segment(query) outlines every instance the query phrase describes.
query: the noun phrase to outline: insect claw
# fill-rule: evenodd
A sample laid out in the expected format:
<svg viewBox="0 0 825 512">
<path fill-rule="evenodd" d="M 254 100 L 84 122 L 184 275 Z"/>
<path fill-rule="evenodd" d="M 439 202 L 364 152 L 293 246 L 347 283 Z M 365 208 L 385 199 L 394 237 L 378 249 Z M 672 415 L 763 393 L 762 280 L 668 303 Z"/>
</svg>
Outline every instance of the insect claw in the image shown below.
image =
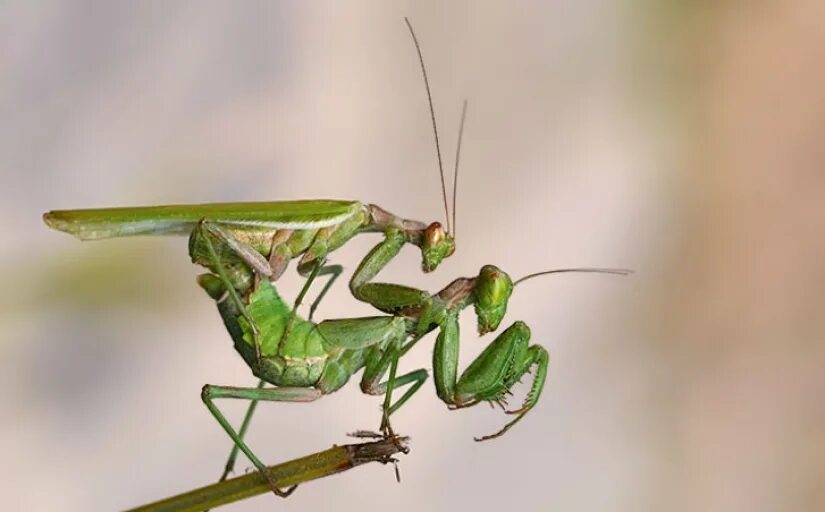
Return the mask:
<svg viewBox="0 0 825 512">
<path fill-rule="evenodd" d="M 225 481 L 228 478 L 229 474 L 233 472 L 234 466 L 234 461 L 229 461 L 226 465 L 222 474 L 218 481 L 221 482 Z"/>
<path fill-rule="evenodd" d="M 268 482 L 271 489 L 276 496 L 283 498 L 287 498 L 295 491 L 298 486 L 297 484 L 290 487 L 285 490 L 283 490 L 277 486 L 276 482 L 272 478 L 269 473 L 265 470 L 260 471 Z"/>
<path fill-rule="evenodd" d="M 522 406 L 517 409 L 511 410 L 505 410 L 504 412 L 507 414 L 519 414 L 529 409 L 531 407 L 527 404 L 523 404 Z"/>
<path fill-rule="evenodd" d="M 272 489 L 274 493 L 278 496 L 282 498 L 287 498 L 296 490 L 298 486 L 297 484 L 290 487 L 285 490 L 282 490 L 274 485 L 274 482 L 270 482 L 272 483 Z"/>
</svg>

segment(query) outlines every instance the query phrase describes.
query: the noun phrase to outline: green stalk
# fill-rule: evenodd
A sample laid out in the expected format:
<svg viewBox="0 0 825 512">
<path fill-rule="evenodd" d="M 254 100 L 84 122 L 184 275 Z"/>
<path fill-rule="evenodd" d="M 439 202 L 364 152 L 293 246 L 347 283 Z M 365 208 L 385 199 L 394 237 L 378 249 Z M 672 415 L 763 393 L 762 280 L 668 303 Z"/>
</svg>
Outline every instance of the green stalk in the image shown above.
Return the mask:
<svg viewBox="0 0 825 512">
<path fill-rule="evenodd" d="M 392 462 L 392 455 L 406 450 L 407 438 L 396 438 L 364 443 L 335 446 L 324 451 L 276 465 L 267 468 L 272 478 L 283 489 L 288 487 L 335 474 L 369 462 Z M 251 473 L 207 486 L 133 509 L 126 512 L 159 512 L 163 511 L 194 512 L 206 510 L 268 492 L 272 491 L 262 474 L 256 471 Z"/>
</svg>

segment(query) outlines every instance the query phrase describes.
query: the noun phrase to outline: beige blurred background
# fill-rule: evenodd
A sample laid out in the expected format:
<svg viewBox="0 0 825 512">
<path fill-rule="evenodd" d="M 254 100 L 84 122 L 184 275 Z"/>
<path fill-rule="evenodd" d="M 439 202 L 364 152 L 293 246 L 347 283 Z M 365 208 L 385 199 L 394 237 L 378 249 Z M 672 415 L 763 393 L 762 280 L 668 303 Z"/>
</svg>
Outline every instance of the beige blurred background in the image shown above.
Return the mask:
<svg viewBox="0 0 825 512">
<path fill-rule="evenodd" d="M 825 2 L 811 1 L 705 2 L 555 0 L 535 3 L 449 2 L 3 2 L 0 6 L 0 149 L 3 292 L 0 296 L 0 387 L 4 392 L 0 441 L 3 510 L 119 510 L 210 482 L 218 476 L 230 443 L 198 398 L 202 384 L 251 385 L 255 381 L 234 352 L 212 303 L 196 286 L 184 239 L 133 239 L 84 244 L 44 227 L 39 216 L 47 209 L 140 204 L 331 197 L 372 201 L 402 215 L 428 221 L 442 218 L 433 146 L 419 66 L 401 17 L 410 15 L 421 41 L 430 74 L 447 162 L 452 162 L 461 100 L 470 100 L 458 201 L 458 252 L 431 275 L 420 274 L 418 252 L 408 248 L 381 277 L 436 290 L 456 277 L 473 275 L 483 263 L 495 263 L 514 275 L 570 265 L 628 266 L 638 271 L 632 278 L 571 274 L 531 282 L 516 290 L 506 322 L 522 319 L 551 354 L 551 373 L 539 407 L 497 442 L 476 444 L 471 437 L 496 430 L 506 418 L 485 406 L 451 413 L 436 399 L 431 381 L 396 417 L 395 426 L 413 437 L 413 451 L 401 464 L 403 484 L 396 484 L 391 468 L 375 465 L 302 487 L 286 503 L 264 495 L 227 510 L 655 510 L 760 511 L 821 510 L 825 504 L 825 345 L 825 236 L 825 30 Z M 346 441 L 344 432 L 377 426 L 379 401 L 351 386 L 316 403 L 263 405 L 248 439 L 266 462 L 282 461 Z M 371 314 L 341 284 L 319 310 L 323 318 Z M 351 270 L 378 238 L 364 235 L 333 255 Z M 492 338 L 477 339 L 469 310 L 464 316 L 462 359 L 464 365 Z M 405 369 L 431 366 L 429 338 L 404 360 Z M 299 282 L 291 270 L 281 286 L 292 297 Z M 224 404 L 239 419 L 241 404 Z"/>
</svg>

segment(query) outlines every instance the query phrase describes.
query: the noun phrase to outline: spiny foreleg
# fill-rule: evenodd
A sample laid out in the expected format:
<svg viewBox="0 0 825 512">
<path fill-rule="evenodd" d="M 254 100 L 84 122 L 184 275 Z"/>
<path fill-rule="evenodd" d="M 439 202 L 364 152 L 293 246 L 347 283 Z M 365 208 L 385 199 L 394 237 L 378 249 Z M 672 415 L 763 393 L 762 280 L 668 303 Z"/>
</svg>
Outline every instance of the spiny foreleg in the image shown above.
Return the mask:
<svg viewBox="0 0 825 512">
<path fill-rule="evenodd" d="M 514 385 L 535 366 L 536 370 L 531 388 L 521 408 L 505 412 L 518 415 L 495 434 L 474 438 L 479 442 L 501 436 L 530 411 L 538 401 L 545 383 L 549 361 L 548 352 L 539 345 L 528 346 L 530 337 L 529 327 L 519 320 L 504 331 L 469 365 L 460 378 L 456 379 L 458 358 L 459 334 L 457 320 L 451 315 L 441 328 L 434 351 L 434 376 L 439 397 L 452 408 L 468 407 L 483 401 L 502 404 Z"/>
</svg>

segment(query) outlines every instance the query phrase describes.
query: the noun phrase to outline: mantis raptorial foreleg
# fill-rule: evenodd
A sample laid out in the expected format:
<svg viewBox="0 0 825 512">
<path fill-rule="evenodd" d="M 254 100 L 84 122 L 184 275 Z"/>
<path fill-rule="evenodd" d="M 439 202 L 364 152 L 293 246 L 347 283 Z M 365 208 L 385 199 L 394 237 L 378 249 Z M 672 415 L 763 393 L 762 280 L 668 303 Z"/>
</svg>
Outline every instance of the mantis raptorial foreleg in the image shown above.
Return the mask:
<svg viewBox="0 0 825 512">
<path fill-rule="evenodd" d="M 408 306 L 413 306 L 420 309 L 417 332 L 420 336 L 428 330 L 432 316 L 433 299 L 428 292 L 407 286 L 387 283 L 375 283 L 371 282 L 390 260 L 396 256 L 403 245 L 403 235 L 388 233 L 385 239 L 374 247 L 363 260 L 353 275 L 349 284 L 351 292 L 357 299 L 370 304 L 380 310 L 393 314 L 399 309 Z"/>
<path fill-rule="evenodd" d="M 259 361 L 261 356 L 260 337 L 257 329 L 238 293 L 228 275 L 225 267 L 218 256 L 213 243 L 209 236 L 212 234 L 221 237 L 222 230 L 218 227 L 202 220 L 195 229 L 192 236 L 201 236 L 205 243 L 211 264 L 217 273 L 226 291 L 229 295 L 240 313 L 250 326 L 252 333 L 256 357 Z M 243 258 L 241 251 L 237 254 Z M 227 239 L 232 239 L 232 237 L 227 236 Z"/>
<path fill-rule="evenodd" d="M 515 322 L 498 336 L 466 369 L 457 380 L 459 333 L 457 319 L 453 316 L 441 329 L 434 350 L 434 379 L 439 397 L 453 409 L 473 405 L 481 401 L 493 401 L 503 405 L 509 389 L 535 366 L 536 370 L 531 388 L 521 407 L 504 412 L 518 415 L 495 434 L 476 438 L 477 442 L 501 436 L 528 413 L 539 399 L 547 374 L 549 359 L 547 351 L 540 345 L 529 346 L 530 331 L 527 325 L 519 321 Z"/>
</svg>

